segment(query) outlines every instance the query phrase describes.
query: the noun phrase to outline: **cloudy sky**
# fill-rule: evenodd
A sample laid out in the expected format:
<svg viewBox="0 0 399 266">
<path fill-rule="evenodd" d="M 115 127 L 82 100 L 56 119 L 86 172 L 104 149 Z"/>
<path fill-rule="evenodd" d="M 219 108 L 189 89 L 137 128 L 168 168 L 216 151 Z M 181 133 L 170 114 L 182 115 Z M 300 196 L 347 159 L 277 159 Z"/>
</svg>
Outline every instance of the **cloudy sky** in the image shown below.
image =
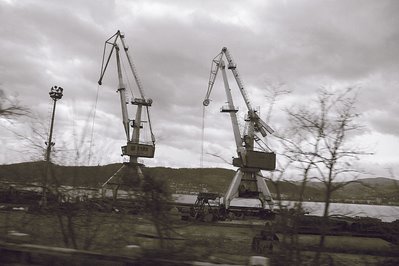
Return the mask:
<svg viewBox="0 0 399 266">
<path fill-rule="evenodd" d="M 114 57 L 107 71 L 102 86 L 97 85 L 100 71 L 104 41 L 120 29 L 124 33 L 147 96 L 155 100 L 151 109 L 151 118 L 157 142 L 156 158 L 143 160 L 148 166 L 199 167 L 201 154 L 202 102 L 206 92 L 212 58 L 225 46 L 231 51 L 254 106 L 259 108 L 261 116 L 265 117 L 267 109 L 267 88 L 281 84 L 293 93 L 281 97 L 274 108 L 270 124 L 276 130 L 283 130 L 286 123 L 282 110 L 294 104 L 304 104 L 314 97 L 318 88 L 325 87 L 335 90 L 354 86 L 359 92 L 357 106 L 365 129 L 354 139 L 375 154 L 363 159 L 361 163 L 377 175 L 389 176 L 387 168 L 399 174 L 399 1 L 318 1 L 314 0 L 270 1 L 259 0 L 245 1 L 161 1 L 105 1 L 92 0 L 80 1 L 0 0 L 0 89 L 10 98 L 29 108 L 31 117 L 11 120 L 0 119 L 1 145 L 0 163 L 11 163 L 39 159 L 42 155 L 30 147 L 43 144 L 37 135 L 48 130 L 51 111 L 51 102 L 48 93 L 53 85 L 64 87 L 64 96 L 57 104 L 55 131 L 56 162 L 63 164 L 103 164 L 122 161 L 119 148 L 125 141 L 121 120 L 119 99 L 116 92 L 117 78 Z M 218 112 L 225 99 L 221 78 L 217 78 L 212 97 L 212 102 L 205 112 L 204 166 L 229 167 L 221 158 L 229 161 L 236 151 L 229 117 Z M 235 100 L 240 109 L 239 118 L 243 119 L 244 106 L 239 95 L 235 94 Z M 231 82 L 232 89 L 237 90 L 235 84 Z"/>
</svg>

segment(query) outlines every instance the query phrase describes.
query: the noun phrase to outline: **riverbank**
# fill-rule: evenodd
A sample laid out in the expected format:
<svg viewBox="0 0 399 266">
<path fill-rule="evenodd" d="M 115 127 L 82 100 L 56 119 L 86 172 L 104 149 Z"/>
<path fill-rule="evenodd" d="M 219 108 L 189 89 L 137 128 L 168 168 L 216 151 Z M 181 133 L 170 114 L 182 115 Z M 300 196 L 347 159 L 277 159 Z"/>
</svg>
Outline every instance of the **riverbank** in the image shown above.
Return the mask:
<svg viewBox="0 0 399 266">
<path fill-rule="evenodd" d="M 399 219 L 399 206 L 373 205 L 338 203 L 330 203 L 330 215 L 338 215 L 352 217 L 367 217 L 379 219 L 383 222 L 392 222 Z M 311 215 L 318 216 L 322 216 L 324 208 L 324 202 L 305 202 L 302 203 L 304 211 Z M 237 198 L 232 200 L 231 206 L 246 207 L 260 207 L 261 205 L 260 200 L 254 199 Z M 176 202 L 186 204 L 194 204 L 198 195 L 174 194 L 173 197 Z M 293 208 L 297 202 L 293 201 L 283 201 L 281 202 L 275 202 L 275 208 L 279 208 L 280 205 L 286 209 Z M 223 199 L 218 199 L 218 205 Z"/>
</svg>

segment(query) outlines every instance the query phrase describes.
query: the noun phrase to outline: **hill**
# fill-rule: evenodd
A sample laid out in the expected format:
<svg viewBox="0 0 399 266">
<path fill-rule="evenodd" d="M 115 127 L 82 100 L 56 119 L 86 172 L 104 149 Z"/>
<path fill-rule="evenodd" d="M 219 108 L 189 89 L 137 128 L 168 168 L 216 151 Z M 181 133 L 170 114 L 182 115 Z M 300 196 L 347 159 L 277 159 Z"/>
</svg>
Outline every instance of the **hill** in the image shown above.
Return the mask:
<svg viewBox="0 0 399 266">
<path fill-rule="evenodd" d="M 158 167 L 150 168 L 144 167 L 143 171 L 145 175 L 150 175 L 159 178 L 167 179 L 173 192 L 180 191 L 197 191 L 200 189 L 205 189 L 216 192 L 223 191 L 228 185 L 234 174 L 233 170 L 217 168 L 197 169 L 184 168 L 178 169 L 163 167 Z M 52 176 L 55 176 L 59 184 L 81 187 L 83 186 L 92 187 L 98 187 L 102 184 L 120 168 L 123 164 L 110 164 L 102 166 L 70 166 L 52 165 Z M 0 181 L 4 181 L 18 183 L 42 183 L 45 171 L 45 162 L 41 161 L 39 162 L 32 162 L 4 165 L 0 165 Z"/>
<path fill-rule="evenodd" d="M 171 193 L 195 193 L 201 191 L 206 191 L 224 194 L 234 175 L 235 171 L 229 169 L 215 168 L 182 168 L 178 169 L 163 167 L 145 167 L 143 171 L 145 175 L 149 175 L 167 180 Z M 345 186 L 345 187 L 333 194 L 333 200 L 339 202 L 356 202 L 367 201 L 364 203 L 392 203 L 399 202 L 399 183 L 392 179 L 384 178 L 369 178 L 358 180 Z M 69 166 L 53 165 L 51 169 L 59 184 L 80 187 L 99 187 L 122 166 L 119 164 L 110 164 L 102 166 Z M 24 183 L 41 183 L 45 172 L 45 162 L 40 161 L 38 162 L 30 162 L 6 165 L 0 165 L 0 182 Z M 275 182 L 267 181 L 270 191 L 276 195 L 278 191 L 282 199 L 291 200 L 298 200 L 300 182 L 293 182 L 281 181 Z M 310 201 L 323 201 L 324 191 L 323 183 L 317 182 L 310 182 L 305 191 L 305 200 Z"/>
<path fill-rule="evenodd" d="M 392 179 L 379 177 L 377 178 L 371 178 L 361 179 L 347 185 L 335 193 L 334 197 L 337 199 L 340 199 L 363 201 L 367 202 L 371 200 L 377 203 L 386 203 L 391 204 L 399 202 L 399 181 Z"/>
</svg>

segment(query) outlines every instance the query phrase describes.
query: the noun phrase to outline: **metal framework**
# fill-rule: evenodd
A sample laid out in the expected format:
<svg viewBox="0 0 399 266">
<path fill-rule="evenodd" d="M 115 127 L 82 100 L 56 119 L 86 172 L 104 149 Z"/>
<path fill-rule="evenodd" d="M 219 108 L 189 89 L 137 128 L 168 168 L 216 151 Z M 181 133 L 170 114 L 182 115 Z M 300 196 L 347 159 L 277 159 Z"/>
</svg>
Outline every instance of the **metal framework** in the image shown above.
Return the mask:
<svg viewBox="0 0 399 266">
<path fill-rule="evenodd" d="M 152 129 L 150 117 L 149 108 L 152 104 L 152 99 L 145 97 L 143 86 L 139 78 L 137 71 L 124 40 L 124 34 L 118 30 L 115 34 L 105 41 L 101 72 L 98 84 L 102 86 L 102 81 L 106 70 L 114 51 L 115 53 L 118 77 L 118 87 L 117 91 L 120 99 L 122 118 L 127 144 L 121 147 L 123 156 L 129 156 L 129 162 L 123 164 L 121 168 L 103 184 L 103 187 L 111 184 L 114 188 L 114 196 L 116 199 L 117 190 L 120 185 L 137 185 L 138 182 L 132 182 L 132 176 L 136 176 L 140 180 L 144 177 L 141 169 L 141 165 L 138 161 L 138 157 L 153 158 L 155 151 L 155 138 Z M 130 103 L 136 106 L 135 120 L 129 119 L 128 108 L 128 103 L 126 96 L 126 89 L 123 80 L 120 53 L 120 45 L 125 53 L 130 69 L 135 81 L 139 93 L 139 97 L 133 99 Z M 143 107 L 146 111 L 151 137 L 151 143 L 143 143 L 140 139 L 140 135 L 143 121 L 142 119 Z M 105 61 L 105 53 L 108 46 L 112 47 Z M 130 133 L 130 128 L 134 129 Z"/>
<path fill-rule="evenodd" d="M 211 70 L 208 85 L 208 89 L 202 105 L 207 106 L 210 104 L 210 96 L 219 70 L 221 70 L 227 99 L 227 105 L 221 108 L 221 112 L 230 114 L 237 151 L 238 157 L 233 159 L 233 163 L 238 169 L 224 197 L 224 205 L 227 210 L 232 200 L 237 197 L 250 198 L 260 198 L 263 208 L 272 210 L 274 203 L 264 178 L 260 170 L 266 170 L 271 171 L 275 169 L 276 159 L 275 153 L 270 151 L 258 151 L 254 150 L 256 141 L 258 138 L 256 134 L 260 133 L 263 137 L 274 132 L 259 116 L 256 111 L 252 106 L 237 69 L 237 67 L 228 49 L 224 46 L 222 50 L 212 61 Z M 237 109 L 234 104 L 226 72 L 226 64 L 223 58 L 227 60 L 227 68 L 231 70 L 247 108 L 246 129 L 242 134 L 239 129 L 237 117 Z"/>
</svg>

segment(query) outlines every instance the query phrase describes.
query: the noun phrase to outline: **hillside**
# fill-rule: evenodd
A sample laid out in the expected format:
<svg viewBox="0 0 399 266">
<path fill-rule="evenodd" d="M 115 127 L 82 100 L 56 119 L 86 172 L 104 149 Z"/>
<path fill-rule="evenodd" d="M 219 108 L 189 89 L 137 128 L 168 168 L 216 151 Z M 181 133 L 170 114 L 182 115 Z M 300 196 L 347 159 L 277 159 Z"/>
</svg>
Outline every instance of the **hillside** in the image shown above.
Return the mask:
<svg viewBox="0 0 399 266">
<path fill-rule="evenodd" d="M 198 191 L 198 189 L 206 188 L 207 190 L 216 192 L 223 191 L 228 185 L 234 174 L 234 170 L 216 168 L 198 169 L 193 169 L 185 168 L 177 169 L 162 167 L 146 168 L 143 171 L 145 175 L 150 175 L 159 178 L 167 179 L 174 193 L 177 190 L 186 190 Z M 98 187 L 102 184 L 120 168 L 122 164 L 110 164 L 102 166 L 67 166 L 53 165 L 52 170 L 59 184 L 66 185 L 77 186 Z M 42 182 L 45 170 L 45 162 L 33 162 L 5 165 L 0 165 L 0 181 L 20 183 L 27 183 Z"/>
<path fill-rule="evenodd" d="M 338 191 L 335 195 L 336 199 L 358 200 L 362 200 L 366 201 L 375 199 L 378 203 L 382 202 L 386 203 L 395 202 L 399 202 L 399 181 L 393 179 L 378 177 L 380 178 L 373 178 L 361 179 L 349 184 Z"/>
<path fill-rule="evenodd" d="M 220 193 L 225 193 L 235 173 L 233 170 L 218 168 L 206 168 L 202 169 L 190 168 L 182 168 L 178 169 L 163 167 L 147 167 L 143 169 L 144 175 L 149 175 L 159 178 L 166 179 L 169 184 L 170 191 L 173 193 L 195 193 L 201 191 L 206 191 Z M 392 179 L 382 178 L 369 178 L 367 179 L 361 179 L 354 183 L 351 183 L 333 194 L 333 200 L 339 202 L 360 202 L 365 201 L 365 203 L 395 203 L 399 202 L 399 183 Z M 110 164 L 102 166 L 67 166 L 53 165 L 52 170 L 59 184 L 80 187 L 99 187 L 120 168 L 122 164 Z M 45 167 L 45 162 L 41 161 L 6 165 L 0 165 L 0 182 L 27 183 L 41 183 L 44 175 Z M 268 185 L 272 193 L 276 195 L 278 191 L 282 198 L 288 200 L 298 200 L 300 182 L 287 182 L 285 181 L 273 182 L 267 181 Z M 319 182 L 310 182 L 305 191 L 305 200 L 310 201 L 322 201 L 324 194 L 323 184 Z"/>
</svg>

